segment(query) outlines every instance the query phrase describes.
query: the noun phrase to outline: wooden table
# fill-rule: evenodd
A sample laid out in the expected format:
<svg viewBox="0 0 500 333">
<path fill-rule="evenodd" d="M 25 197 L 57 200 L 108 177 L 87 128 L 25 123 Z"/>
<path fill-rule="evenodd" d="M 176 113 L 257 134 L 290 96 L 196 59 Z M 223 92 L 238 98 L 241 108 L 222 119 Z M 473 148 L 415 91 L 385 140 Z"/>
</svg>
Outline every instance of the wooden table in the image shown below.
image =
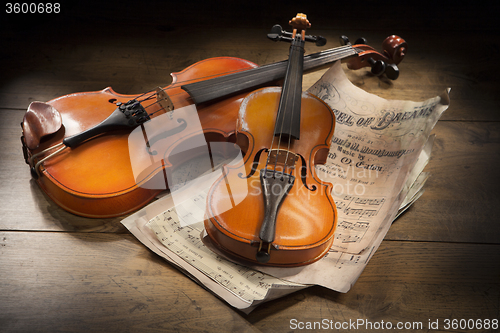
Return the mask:
<svg viewBox="0 0 500 333">
<path fill-rule="evenodd" d="M 91 2 L 62 6 L 62 13 L 52 15 L 2 14 L 2 34 L 0 103 L 0 331 L 7 332 L 105 331 L 274 332 L 294 331 L 292 319 L 302 322 L 327 321 L 346 323 L 362 320 L 378 323 L 406 324 L 409 332 L 440 331 L 447 332 L 496 331 L 485 326 L 485 320 L 500 320 L 500 231 L 497 211 L 500 206 L 500 124 L 498 79 L 500 41 L 495 8 L 480 8 L 470 5 L 436 6 L 428 13 L 422 3 L 385 8 L 378 2 L 369 2 L 354 9 L 345 4 L 332 4 L 320 7 L 310 2 L 296 7 L 308 14 L 314 29 L 309 32 L 325 36 L 330 42 L 324 47 L 308 46 L 308 53 L 338 45 L 338 35 L 345 34 L 355 39 L 363 34 L 376 49 L 387 35 L 395 33 L 405 38 L 411 46 L 400 68 L 400 78 L 395 81 L 374 77 L 367 70 L 347 71 L 348 76 L 355 85 L 384 98 L 422 100 L 439 95 L 446 87 L 451 87 L 451 105 L 433 130 L 436 138 L 432 159 L 425 170 L 432 174 L 425 187 L 427 191 L 406 213 L 395 221 L 378 250 L 352 289 L 344 295 L 321 287 L 312 287 L 262 305 L 247 316 L 234 309 L 147 249 L 119 223 L 121 219 L 89 219 L 73 215 L 59 208 L 46 197 L 32 179 L 22 156 L 19 125 L 30 101 L 46 101 L 72 92 L 100 90 L 108 86 L 121 93 L 139 93 L 170 82 L 169 75 L 207 57 L 237 56 L 262 65 L 287 58 L 288 46 L 268 41 L 264 36 L 275 22 L 284 25 L 297 8 L 282 8 L 279 3 L 267 1 L 239 4 L 228 2 L 219 6 L 211 2 L 199 3 L 196 8 L 145 1 L 102 4 Z M 304 86 L 309 86 L 321 76 L 323 70 L 305 76 Z M 460 329 L 464 319 L 469 326 L 483 320 L 483 329 Z M 446 327 L 447 320 L 459 328 Z M 439 330 L 429 325 L 438 321 Z M 358 331 L 373 331 L 363 326 Z"/>
</svg>

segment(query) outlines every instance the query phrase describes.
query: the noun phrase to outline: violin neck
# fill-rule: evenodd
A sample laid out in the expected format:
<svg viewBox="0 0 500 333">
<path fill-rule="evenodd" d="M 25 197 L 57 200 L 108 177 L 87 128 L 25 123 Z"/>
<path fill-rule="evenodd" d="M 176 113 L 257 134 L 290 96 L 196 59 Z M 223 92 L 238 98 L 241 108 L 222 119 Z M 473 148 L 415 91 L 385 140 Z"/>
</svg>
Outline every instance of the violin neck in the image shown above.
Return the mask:
<svg viewBox="0 0 500 333">
<path fill-rule="evenodd" d="M 301 107 L 302 85 L 304 54 L 304 43 L 298 35 L 292 42 L 290 47 L 288 63 L 278 109 L 278 114 L 275 126 L 274 135 L 285 135 L 297 140 L 300 139 L 300 115 Z"/>
<path fill-rule="evenodd" d="M 206 102 L 258 87 L 273 82 L 283 79 L 286 72 L 288 61 L 278 62 L 251 69 L 236 73 L 188 84 L 182 85 L 181 88 L 187 92 L 195 103 L 198 104 Z M 307 55 L 304 58 L 303 65 L 305 71 L 309 70 L 346 58 L 357 55 L 359 51 L 349 45 L 347 45 Z"/>
</svg>

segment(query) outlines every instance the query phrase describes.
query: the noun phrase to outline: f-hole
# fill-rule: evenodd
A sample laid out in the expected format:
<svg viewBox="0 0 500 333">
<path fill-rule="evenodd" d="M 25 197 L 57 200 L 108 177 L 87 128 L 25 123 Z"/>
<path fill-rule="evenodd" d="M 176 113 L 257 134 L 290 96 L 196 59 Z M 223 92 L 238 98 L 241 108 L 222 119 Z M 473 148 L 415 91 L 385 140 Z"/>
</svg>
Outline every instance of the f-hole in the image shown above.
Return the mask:
<svg viewBox="0 0 500 333">
<path fill-rule="evenodd" d="M 301 170 L 301 179 L 304 186 L 304 187 L 310 191 L 316 191 L 317 189 L 318 188 L 314 185 L 312 185 L 312 188 L 309 187 L 306 182 L 307 171 L 306 162 L 303 156 L 301 155 L 299 155 L 301 159 L 302 163 Z"/>
<path fill-rule="evenodd" d="M 262 152 L 267 152 L 268 150 L 267 148 L 263 148 L 257 152 L 254 158 L 254 160 L 252 164 L 252 168 L 249 174 L 246 176 L 245 177 L 243 173 L 239 173 L 238 176 L 239 177 L 242 179 L 247 179 L 249 178 L 256 172 Z"/>
<path fill-rule="evenodd" d="M 162 140 L 181 132 L 186 128 L 187 128 L 187 124 L 186 120 L 185 120 L 181 118 L 177 119 L 177 123 L 179 123 L 179 126 L 171 129 L 167 131 L 161 133 L 146 141 L 147 150 L 150 155 L 156 155 L 158 151 L 154 150 L 153 152 L 151 146 L 158 141 Z"/>
</svg>

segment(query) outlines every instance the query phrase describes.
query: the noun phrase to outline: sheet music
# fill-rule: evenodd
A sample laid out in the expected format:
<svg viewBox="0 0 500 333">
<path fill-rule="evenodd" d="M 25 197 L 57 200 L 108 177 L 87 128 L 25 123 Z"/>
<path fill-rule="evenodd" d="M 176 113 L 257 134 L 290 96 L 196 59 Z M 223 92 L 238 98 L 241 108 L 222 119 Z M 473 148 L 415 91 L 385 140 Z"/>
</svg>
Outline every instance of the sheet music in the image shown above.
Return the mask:
<svg viewBox="0 0 500 333">
<path fill-rule="evenodd" d="M 211 177 L 205 177 L 205 182 L 197 185 L 198 193 L 188 188 L 192 195 L 186 195 L 186 200 L 180 205 L 175 206 L 170 195 L 167 195 L 125 219 L 122 222 L 137 238 L 152 250 L 193 277 L 231 305 L 247 313 L 261 303 L 305 288 L 312 284 L 317 284 L 341 292 L 347 292 L 351 287 L 370 259 L 385 234 L 383 230 L 377 234 L 378 238 L 368 251 L 358 254 L 351 254 L 331 249 L 323 259 L 311 265 L 295 268 L 277 268 L 249 267 L 238 264 L 228 259 L 208 242 L 201 222 L 207 193 L 211 183 L 218 177 L 218 173 L 212 173 Z M 362 233 L 366 231 L 360 222 L 358 229 L 353 223 L 352 228 L 347 227 L 341 221 L 339 229 L 351 229 L 338 234 L 353 239 L 361 238 L 356 232 Z M 185 212 L 182 218 L 186 221 L 181 225 L 176 210 Z M 385 202 L 377 201 L 365 201 L 364 204 L 380 205 Z M 430 158 L 430 154 L 422 156 L 421 160 Z M 350 202 L 354 202 L 356 198 L 351 198 Z"/>
<path fill-rule="evenodd" d="M 206 196 L 212 182 L 221 174 L 212 169 L 198 182 L 192 182 L 183 190 L 182 201 L 176 200 L 176 206 L 168 194 L 121 222 L 142 242 L 153 251 L 178 267 L 236 308 L 249 312 L 259 303 L 293 292 L 311 285 L 319 285 L 341 292 L 347 292 L 355 282 L 377 249 L 395 218 L 423 193 L 423 186 L 429 175 L 422 172 L 430 157 L 433 139 L 428 139 L 430 131 L 449 104 L 447 92 L 440 96 L 423 102 L 389 101 L 367 93 L 351 84 L 340 67 L 340 63 L 336 63 L 309 91 L 321 98 L 331 106 L 336 115 L 337 123 L 326 164 L 316 168 L 319 177 L 334 184 L 332 195 L 338 208 L 338 223 L 333 246 L 324 258 L 310 265 L 291 268 L 279 268 L 254 265 L 250 267 L 226 257 L 208 241 L 203 225 Z"/>
</svg>

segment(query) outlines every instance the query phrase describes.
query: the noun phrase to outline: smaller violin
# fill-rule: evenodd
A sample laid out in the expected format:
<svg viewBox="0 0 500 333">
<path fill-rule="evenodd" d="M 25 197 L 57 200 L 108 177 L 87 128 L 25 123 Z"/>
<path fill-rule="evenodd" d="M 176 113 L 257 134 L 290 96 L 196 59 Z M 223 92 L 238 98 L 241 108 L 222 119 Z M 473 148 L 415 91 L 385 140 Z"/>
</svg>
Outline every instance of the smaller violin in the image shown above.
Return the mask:
<svg viewBox="0 0 500 333">
<path fill-rule="evenodd" d="M 323 182 L 316 176 L 315 165 L 325 163 L 330 141 L 334 131 L 335 119 L 332 109 L 320 99 L 302 90 L 304 47 L 306 41 L 323 41 L 314 36 L 305 36 L 305 29 L 311 25 L 304 14 L 299 14 L 289 22 L 294 29 L 289 38 L 279 38 L 291 43 L 283 88 L 273 87 L 259 89 L 248 95 L 241 104 L 236 128 L 237 143 L 245 154 L 243 162 L 233 166 L 225 166 L 222 175 L 211 188 L 208 195 L 205 227 L 210 238 L 216 246 L 235 256 L 255 263 L 276 266 L 297 266 L 309 264 L 322 258 L 330 250 L 337 221 L 337 211 L 331 195 L 332 184 Z"/>
</svg>

